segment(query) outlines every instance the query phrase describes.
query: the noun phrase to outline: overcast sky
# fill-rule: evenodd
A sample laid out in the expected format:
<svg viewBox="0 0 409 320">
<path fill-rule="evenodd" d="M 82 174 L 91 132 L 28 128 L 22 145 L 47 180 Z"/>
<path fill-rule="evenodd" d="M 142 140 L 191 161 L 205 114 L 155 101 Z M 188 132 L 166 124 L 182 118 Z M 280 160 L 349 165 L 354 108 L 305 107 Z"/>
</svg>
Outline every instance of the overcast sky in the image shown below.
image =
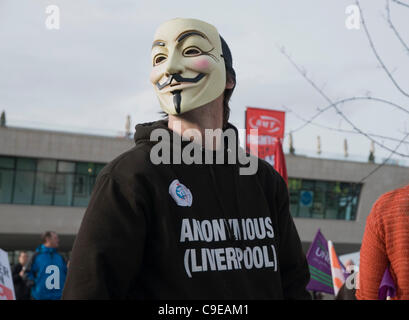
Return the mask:
<svg viewBox="0 0 409 320">
<path fill-rule="evenodd" d="M 74 0 L 64 1 L 0 0 L 0 110 L 6 110 L 8 125 L 115 135 L 124 130 L 126 115 L 131 115 L 132 125 L 159 119 L 160 107 L 149 79 L 151 66 L 150 50 L 154 32 L 159 23 L 176 17 L 197 18 L 215 25 L 228 43 L 232 51 L 237 77 L 237 86 L 231 102 L 231 122 L 239 128 L 244 128 L 244 113 L 246 106 L 262 107 L 280 110 L 291 109 L 286 115 L 286 134 L 303 124 L 297 115 L 308 119 L 328 104 L 303 78 L 277 49 L 277 45 L 283 45 L 296 62 L 304 67 L 308 74 L 325 92 L 333 100 L 366 95 L 390 100 L 409 109 L 409 99 L 399 92 L 379 66 L 363 30 L 348 30 L 344 24 L 348 16 L 344 10 L 356 0 L 317 0 L 211 1 L 166 1 L 102 0 L 96 1 Z M 385 20 L 385 0 L 360 0 L 367 24 L 380 55 L 403 89 L 409 91 L 409 54 L 404 49 Z M 409 115 L 388 105 L 367 101 L 360 101 L 339 106 L 345 115 L 362 131 L 401 139 L 409 129 Z M 348 139 L 349 153 L 368 157 L 370 142 L 366 137 L 331 131 L 312 125 L 292 134 L 297 153 L 313 153 L 316 149 L 317 135 L 321 136 L 322 151 L 342 154 L 344 137 Z M 404 39 L 409 43 L 409 8 L 391 3 L 391 12 L 394 23 Z M 314 123 L 339 129 L 352 130 L 351 126 L 332 109 L 315 119 Z M 44 8 L 53 4 L 60 8 L 60 30 L 48 30 L 45 25 L 47 15 Z M 379 142 L 394 150 L 398 142 L 375 138 Z M 388 152 L 376 145 L 376 155 L 380 158 L 390 156 Z M 409 155 L 409 140 L 396 151 Z M 283 144 L 288 150 L 288 137 Z M 409 159 L 393 156 L 397 159 Z"/>
</svg>

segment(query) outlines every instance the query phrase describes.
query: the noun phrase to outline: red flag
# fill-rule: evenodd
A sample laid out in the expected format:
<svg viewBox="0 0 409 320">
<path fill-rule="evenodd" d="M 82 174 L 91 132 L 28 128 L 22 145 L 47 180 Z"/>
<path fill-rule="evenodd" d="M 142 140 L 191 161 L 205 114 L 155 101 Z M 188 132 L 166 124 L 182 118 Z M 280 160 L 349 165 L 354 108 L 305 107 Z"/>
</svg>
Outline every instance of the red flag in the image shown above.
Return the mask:
<svg viewBox="0 0 409 320">
<path fill-rule="evenodd" d="M 275 150 L 274 151 L 274 167 L 277 172 L 282 176 L 286 183 L 287 185 L 288 183 L 288 178 L 285 158 L 282 146 L 281 139 L 277 139 L 277 141 L 274 146 Z"/>
<path fill-rule="evenodd" d="M 281 111 L 267 109 L 253 108 L 248 107 L 246 110 L 246 147 L 247 151 L 270 163 L 279 173 L 287 183 L 288 179 L 284 154 L 281 141 L 284 136 L 285 116 L 285 112 Z M 258 135 L 251 134 L 250 129 L 258 129 Z M 256 153 L 254 146 L 257 145 L 257 151 Z"/>
</svg>

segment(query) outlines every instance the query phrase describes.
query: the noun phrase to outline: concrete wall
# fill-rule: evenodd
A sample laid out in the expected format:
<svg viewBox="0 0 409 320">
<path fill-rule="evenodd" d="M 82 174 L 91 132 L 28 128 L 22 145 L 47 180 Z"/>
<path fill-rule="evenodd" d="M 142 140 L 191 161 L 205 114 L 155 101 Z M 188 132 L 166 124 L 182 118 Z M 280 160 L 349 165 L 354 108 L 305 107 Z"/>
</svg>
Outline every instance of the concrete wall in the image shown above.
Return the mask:
<svg viewBox="0 0 409 320">
<path fill-rule="evenodd" d="M 78 231 L 86 208 L 69 207 L 47 206 L 8 205 L 7 205 L 0 203 L 0 248 L 7 250 L 24 249 L 33 251 L 35 247 L 40 244 L 40 235 L 45 231 L 49 230 L 56 231 L 60 236 L 60 246 L 61 250 L 68 251 L 71 249 L 75 235 Z"/>
<path fill-rule="evenodd" d="M 134 146 L 133 139 L 118 137 L 118 138 L 67 133 L 37 130 L 14 128 L 0 128 L 0 155 L 21 156 L 39 158 L 46 158 L 68 160 L 98 162 L 102 162 L 106 163 L 112 160 L 118 155 Z"/>
<path fill-rule="evenodd" d="M 0 155 L 21 156 L 40 158 L 50 158 L 66 160 L 102 162 L 108 162 L 134 145 L 132 139 L 95 136 L 12 128 L 0 128 Z M 318 228 L 322 230 L 324 236 L 336 243 L 338 253 L 350 252 L 359 249 L 365 225 L 366 218 L 370 211 L 373 204 L 381 194 L 409 183 L 409 168 L 389 165 L 385 165 L 364 181 L 360 199 L 356 221 L 309 219 L 295 218 L 295 223 L 305 249 L 313 239 Z M 12 247 L 10 241 L 21 246 L 25 243 L 22 239 L 27 239 L 27 244 L 33 236 L 39 235 L 45 230 L 54 230 L 67 239 L 66 247 L 73 240 L 82 220 L 86 208 L 46 206 L 0 205 L 0 247 Z M 289 177 L 333 181 L 358 182 L 378 166 L 374 164 L 311 158 L 287 155 L 286 158 Z"/>
<path fill-rule="evenodd" d="M 76 234 L 79 229 L 86 208 L 53 206 L 37 206 L 0 204 L 0 234 L 12 233 L 17 234 L 40 234 L 47 230 L 52 230 L 57 232 L 60 234 L 71 235 Z"/>
</svg>

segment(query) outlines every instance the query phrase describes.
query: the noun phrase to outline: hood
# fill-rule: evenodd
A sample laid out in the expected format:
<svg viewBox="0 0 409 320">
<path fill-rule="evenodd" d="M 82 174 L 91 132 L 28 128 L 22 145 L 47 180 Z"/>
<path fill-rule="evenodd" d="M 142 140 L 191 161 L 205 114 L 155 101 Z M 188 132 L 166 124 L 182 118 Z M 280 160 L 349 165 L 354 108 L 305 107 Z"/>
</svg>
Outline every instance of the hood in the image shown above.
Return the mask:
<svg viewBox="0 0 409 320">
<path fill-rule="evenodd" d="M 159 121 L 144 123 L 136 125 L 135 128 L 134 140 L 136 144 L 140 142 L 146 141 L 150 141 L 150 136 L 152 131 L 156 129 L 160 128 L 170 131 L 168 132 L 172 132 L 168 127 L 168 121 L 166 120 L 159 120 Z"/>
<path fill-rule="evenodd" d="M 40 253 L 54 253 L 56 252 L 56 248 L 50 248 L 43 245 L 45 244 L 42 244 L 36 248 L 36 251 Z"/>
</svg>

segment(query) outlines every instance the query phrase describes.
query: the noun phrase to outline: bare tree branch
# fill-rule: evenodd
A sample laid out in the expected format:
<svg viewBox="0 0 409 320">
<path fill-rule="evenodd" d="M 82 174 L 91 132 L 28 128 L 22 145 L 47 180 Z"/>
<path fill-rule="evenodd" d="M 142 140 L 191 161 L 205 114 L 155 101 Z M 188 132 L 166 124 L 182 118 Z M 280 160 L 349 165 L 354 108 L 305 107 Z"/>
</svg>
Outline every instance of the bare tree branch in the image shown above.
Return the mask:
<svg viewBox="0 0 409 320">
<path fill-rule="evenodd" d="M 345 115 L 337 106 L 340 103 L 334 103 L 306 74 L 305 70 L 295 63 L 291 57 L 285 52 L 285 49 L 281 48 L 281 52 L 287 59 L 303 77 L 326 101 L 331 104 L 327 108 L 334 108 L 339 115 L 357 132 L 364 136 L 369 140 L 383 149 L 392 152 L 397 155 L 404 157 L 409 157 L 409 155 L 399 153 L 380 143 L 374 139 L 366 133 L 361 130 L 347 117 Z M 368 98 L 370 97 L 365 97 Z M 353 98 L 348 98 L 351 99 Z M 348 99 L 343 99 L 346 100 Z"/>
<path fill-rule="evenodd" d="M 358 186 L 362 183 L 370 176 L 380 169 L 381 168 L 390 160 L 392 156 L 395 152 L 400 146 L 409 136 L 409 131 L 397 145 L 395 148 L 383 162 L 378 165 L 365 176 L 364 178 L 360 179 L 360 181 L 352 183 L 352 191 L 349 193 L 353 195 L 356 194 Z M 348 199 L 345 206 L 349 206 L 353 200 L 353 197 L 348 197 Z"/>
<path fill-rule="evenodd" d="M 385 65 L 379 55 L 375 47 L 367 27 L 365 21 L 362 9 L 361 10 L 360 4 L 358 0 L 356 0 L 356 4 L 358 7 L 360 11 L 361 18 L 361 22 L 362 24 L 371 48 L 374 54 L 380 65 L 392 82 L 397 89 L 405 96 L 409 98 L 409 94 L 404 90 L 402 89 L 394 78 L 389 70 Z"/>
<path fill-rule="evenodd" d="M 391 0 L 386 0 L 386 4 L 387 20 L 388 24 L 395 34 L 395 35 L 401 43 L 405 50 L 406 50 L 407 54 L 409 54 L 409 48 L 408 46 L 402 38 L 393 23 L 391 17 L 389 2 Z"/>
<path fill-rule="evenodd" d="M 398 0 L 392 0 L 393 2 L 399 5 L 404 6 L 409 8 L 409 4 L 404 3 Z"/>
<path fill-rule="evenodd" d="M 290 133 L 294 133 L 299 131 L 305 127 L 309 124 L 328 130 L 333 131 L 351 134 L 361 134 L 357 132 L 352 130 L 340 129 L 335 128 L 312 122 L 312 118 L 308 120 L 298 114 L 286 106 L 282 106 L 285 110 L 292 114 L 297 118 L 304 122 L 304 124 L 286 134 L 287 137 Z M 396 138 L 371 133 L 367 133 L 369 136 L 378 138 L 397 142 L 401 142 L 401 140 Z M 404 141 L 403 144 L 408 144 L 409 146 L 409 141 Z M 314 118 L 318 115 L 322 113 L 321 111 L 318 114 L 314 115 Z M 326 111 L 327 110 L 322 110 L 322 111 Z"/>
<path fill-rule="evenodd" d="M 373 170 L 358 182 L 359 183 L 361 183 L 371 175 L 374 173 L 387 163 L 395 152 L 401 145 L 409 136 L 409 131 L 397 145 L 395 148 L 384 161 L 380 164 Z"/>
<path fill-rule="evenodd" d="M 324 108 L 316 108 L 320 111 L 312 117 L 311 116 L 310 120 L 307 120 L 305 124 L 298 128 L 292 131 L 293 132 L 297 131 L 309 124 L 313 120 L 319 116 L 319 115 L 333 107 L 335 105 L 342 104 L 348 102 L 362 100 L 374 101 L 379 102 L 386 104 L 388 104 L 404 112 L 409 114 L 409 110 L 408 110 L 401 106 L 390 101 L 381 98 L 371 97 L 351 97 L 349 98 L 343 99 L 330 104 L 330 105 Z"/>
</svg>

